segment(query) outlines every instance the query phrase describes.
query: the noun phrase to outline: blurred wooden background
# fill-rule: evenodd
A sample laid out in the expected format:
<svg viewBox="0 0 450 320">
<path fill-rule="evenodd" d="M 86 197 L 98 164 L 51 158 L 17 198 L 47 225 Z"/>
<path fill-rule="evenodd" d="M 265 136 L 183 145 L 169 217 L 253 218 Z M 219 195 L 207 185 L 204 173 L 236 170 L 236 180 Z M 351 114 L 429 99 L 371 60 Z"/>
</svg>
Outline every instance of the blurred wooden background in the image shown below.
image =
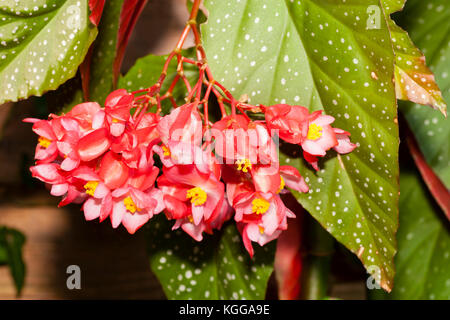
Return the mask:
<svg viewBox="0 0 450 320">
<path fill-rule="evenodd" d="M 7 104 L 0 107 L 0 225 L 16 228 L 24 233 L 27 238 L 24 250 L 24 254 L 27 270 L 26 280 L 21 299 L 165 299 L 164 294 L 157 280 L 150 270 L 142 233 L 131 236 L 122 228 L 115 230 L 111 228 L 109 220 L 102 223 L 85 221 L 79 205 L 75 205 L 60 209 L 56 207 L 57 199 L 49 195 L 43 184 L 32 179 L 24 164 L 32 159 L 36 142 L 36 136 L 30 129 L 30 125 L 20 122 L 24 117 L 35 116 L 35 112 L 29 102 L 25 101 L 15 104 Z M 123 72 L 127 71 L 134 63 L 136 59 L 150 53 L 157 54 L 164 54 L 169 52 L 175 44 L 188 16 L 185 6 L 185 0 L 149 0 L 131 37 L 123 65 Z M 333 286 L 333 296 L 356 299 L 364 297 L 364 283 L 347 281 Z M 0 299 L 15 299 L 15 289 L 7 267 L 0 267 Z M 66 270 L 69 265 L 78 265 L 81 269 L 81 290 L 68 290 L 66 286 Z M 188 45 L 193 42 L 189 38 Z"/>
</svg>

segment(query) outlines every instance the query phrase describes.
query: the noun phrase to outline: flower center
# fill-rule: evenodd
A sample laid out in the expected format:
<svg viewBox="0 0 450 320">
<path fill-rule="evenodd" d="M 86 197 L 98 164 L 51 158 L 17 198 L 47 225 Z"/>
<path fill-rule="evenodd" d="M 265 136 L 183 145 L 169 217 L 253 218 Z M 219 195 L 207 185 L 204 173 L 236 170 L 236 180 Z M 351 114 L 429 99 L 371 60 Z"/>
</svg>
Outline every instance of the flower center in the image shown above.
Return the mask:
<svg viewBox="0 0 450 320">
<path fill-rule="evenodd" d="M 99 183 L 98 181 L 88 181 L 84 186 L 85 191 L 86 189 L 86 194 L 91 195 L 89 196 L 94 196 L 95 191 Z"/>
<path fill-rule="evenodd" d="M 130 195 L 123 200 L 123 201 L 126 208 L 129 212 L 133 214 L 137 211 L 141 211 L 141 209 L 137 207 L 137 206 L 132 199 Z"/>
<path fill-rule="evenodd" d="M 170 156 L 171 154 L 169 148 L 163 145 L 162 148 L 164 157 L 165 156 Z"/>
<path fill-rule="evenodd" d="M 186 199 L 192 199 L 190 200 L 195 206 L 199 206 L 202 205 L 206 202 L 207 198 L 207 196 L 206 192 L 199 187 L 195 187 L 193 188 L 188 190 L 186 195 Z"/>
<path fill-rule="evenodd" d="M 257 226 L 259 227 L 259 231 L 262 235 L 264 232 L 264 228 L 262 226 Z"/>
<path fill-rule="evenodd" d="M 315 140 L 319 139 L 322 135 L 322 131 L 323 129 L 321 126 L 314 123 L 311 123 L 309 126 L 307 137 L 308 140 Z"/>
<path fill-rule="evenodd" d="M 280 176 L 280 185 L 278 190 L 277 193 L 279 193 L 283 190 L 285 186 L 285 182 L 282 176 Z"/>
<path fill-rule="evenodd" d="M 252 202 L 252 212 L 258 214 L 263 214 L 269 209 L 270 205 L 270 203 L 264 199 L 259 198 L 255 198 Z"/>
<path fill-rule="evenodd" d="M 48 148 L 50 145 L 52 141 L 44 137 L 40 136 L 38 139 L 38 143 L 44 148 Z"/>
<path fill-rule="evenodd" d="M 245 173 L 249 171 L 247 170 L 252 168 L 252 165 L 249 159 L 241 159 L 236 161 L 236 165 L 238 165 L 237 170 L 241 171 Z"/>
<path fill-rule="evenodd" d="M 114 118 L 112 118 L 112 122 L 115 123 L 119 123 L 120 121 L 118 119 Z"/>
</svg>

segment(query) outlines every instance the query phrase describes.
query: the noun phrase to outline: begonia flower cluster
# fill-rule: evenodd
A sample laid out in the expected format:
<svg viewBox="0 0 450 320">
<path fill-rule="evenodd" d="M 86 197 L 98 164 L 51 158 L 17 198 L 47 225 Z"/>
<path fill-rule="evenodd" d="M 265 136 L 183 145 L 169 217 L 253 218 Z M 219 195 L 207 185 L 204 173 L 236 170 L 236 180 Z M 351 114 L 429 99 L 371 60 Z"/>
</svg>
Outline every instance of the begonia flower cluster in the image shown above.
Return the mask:
<svg viewBox="0 0 450 320">
<path fill-rule="evenodd" d="M 305 160 L 318 170 L 318 159 L 332 149 L 339 153 L 350 153 L 356 146 L 350 142 L 348 132 L 331 126 L 335 118 L 318 111 L 310 113 L 306 107 L 282 104 L 270 106 L 257 106 L 265 114 L 265 120 L 253 120 L 244 113 L 225 115 L 218 121 L 206 123 L 201 100 L 197 100 L 172 109 L 167 116 L 139 109 L 136 95 L 120 88 L 109 95 L 103 107 L 93 102 L 79 104 L 66 114 L 58 115 L 51 114 L 47 120 L 24 119 L 33 124 L 33 131 L 39 136 L 35 154 L 36 164 L 30 168 L 33 176 L 48 184 L 52 195 L 63 197 L 59 205 L 81 203 L 86 220 L 110 220 L 113 228 L 123 225 L 131 235 L 158 214 L 163 213 L 173 224 L 173 229 L 181 228 L 197 241 L 202 241 L 204 233 L 211 234 L 226 222 L 234 220 L 241 234 L 247 251 L 253 256 L 252 241 L 263 245 L 279 236 L 288 227 L 288 218 L 294 218 L 295 214 L 285 206 L 280 195 L 291 189 L 301 192 L 308 192 L 308 186 L 296 167 L 279 164 L 277 139 L 301 146 Z"/>
</svg>

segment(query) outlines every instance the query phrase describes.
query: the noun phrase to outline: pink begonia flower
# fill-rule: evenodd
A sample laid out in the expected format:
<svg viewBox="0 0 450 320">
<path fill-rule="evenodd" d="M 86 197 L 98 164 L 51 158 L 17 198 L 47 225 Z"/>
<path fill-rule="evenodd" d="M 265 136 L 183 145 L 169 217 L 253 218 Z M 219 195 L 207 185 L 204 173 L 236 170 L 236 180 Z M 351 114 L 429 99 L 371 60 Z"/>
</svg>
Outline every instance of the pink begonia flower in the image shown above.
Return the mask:
<svg viewBox="0 0 450 320">
<path fill-rule="evenodd" d="M 302 147 L 305 160 L 311 164 L 318 171 L 318 157 L 324 157 L 327 151 L 332 148 L 337 152 L 341 154 L 348 153 L 352 151 L 356 148 L 356 144 L 351 143 L 349 138 L 350 134 L 342 129 L 334 128 L 330 125 L 335 121 L 334 117 L 322 114 L 322 110 L 311 113 L 305 107 L 280 104 L 268 107 L 264 107 L 267 126 L 272 130 L 277 130 L 279 137 L 287 142 L 300 145 Z"/>
<path fill-rule="evenodd" d="M 168 217 L 171 219 L 188 219 L 195 227 L 186 225 L 187 220 L 184 220 L 183 229 L 187 232 L 195 239 L 200 239 L 200 234 L 208 227 L 202 225 L 210 223 L 220 216 L 223 208 L 224 194 L 224 186 L 220 179 L 220 166 L 214 162 L 215 158 L 204 154 L 208 153 L 190 144 L 190 148 L 183 148 L 185 143 L 178 143 L 171 151 L 170 157 L 177 159 L 175 163 L 171 163 L 170 167 L 163 166 L 163 174 L 158 179 L 158 186 L 164 194 L 164 202 L 166 206 Z M 201 160 L 194 161 L 196 155 L 200 155 L 204 159 L 208 159 L 212 162 L 203 163 Z M 173 228 L 177 228 L 181 225 L 178 221 Z"/>
<path fill-rule="evenodd" d="M 83 181 L 84 185 L 85 193 L 89 196 L 83 205 L 83 210 L 87 221 L 93 220 L 99 218 L 100 222 L 104 221 L 110 214 L 112 210 L 112 198 L 110 190 L 92 168 L 84 167 L 80 167 L 73 172 L 73 176 Z"/>
<path fill-rule="evenodd" d="M 296 215 L 290 211 L 284 204 L 278 194 L 256 192 L 253 186 L 249 181 L 236 183 L 227 183 L 227 194 L 228 198 L 235 211 L 234 219 L 241 227 L 241 231 L 245 246 L 250 255 L 253 256 L 253 250 L 250 240 L 258 242 L 262 245 L 278 237 L 280 230 L 285 230 L 287 227 L 287 217 L 292 218 Z M 258 234 L 254 233 L 253 230 L 258 230 Z M 246 228 L 247 225 L 253 225 L 249 228 Z M 250 236 L 248 233 L 250 230 Z"/>
<path fill-rule="evenodd" d="M 308 109 L 302 106 L 294 106 L 283 104 L 276 105 L 270 106 L 264 108 L 266 122 L 269 129 L 278 134 L 281 139 L 289 143 L 296 144 L 301 144 L 307 134 L 308 128 L 307 120 L 309 115 Z"/>
<path fill-rule="evenodd" d="M 178 107 L 171 111 L 171 113 L 161 118 L 157 126 L 157 129 L 164 145 L 166 145 L 169 141 L 184 142 L 198 146 L 201 144 L 202 136 L 202 121 L 197 109 L 198 107 L 198 103 L 191 103 Z"/>
<path fill-rule="evenodd" d="M 225 164 L 234 164 L 236 170 L 240 172 L 242 176 L 251 176 L 256 189 L 261 192 L 276 192 L 280 184 L 279 165 L 277 151 L 277 147 L 273 140 L 267 128 L 263 123 L 250 121 L 243 116 L 238 115 L 234 118 L 226 117 L 214 124 L 212 134 L 215 139 L 215 151 L 218 156 L 223 159 Z"/>
<path fill-rule="evenodd" d="M 266 234 L 265 232 L 261 232 L 262 228 L 259 224 L 255 223 L 248 223 L 246 224 L 242 223 L 238 223 L 238 229 L 240 229 L 245 247 L 251 258 L 254 254 L 254 250 L 251 242 L 257 242 L 261 246 L 263 246 L 267 243 L 273 240 L 277 239 L 283 230 L 277 230 L 270 235 Z"/>
<path fill-rule="evenodd" d="M 131 111 L 134 101 L 134 96 L 130 94 L 124 89 L 118 89 L 109 94 L 105 102 L 105 108 L 101 110 L 95 114 L 95 127 L 104 127 L 108 128 L 109 132 L 112 136 L 117 137 L 121 136 L 124 132 L 126 127 L 132 120 Z"/>
<path fill-rule="evenodd" d="M 152 188 L 145 192 L 130 186 L 128 187 L 116 189 L 112 192 L 113 210 L 112 208 L 111 220 L 113 228 L 117 228 L 121 224 L 125 227 L 130 234 L 134 234 L 137 230 L 156 214 L 160 213 L 164 208 L 162 193 L 158 188 Z"/>
<path fill-rule="evenodd" d="M 53 163 L 49 164 L 38 164 L 35 166 L 29 167 L 33 177 L 37 178 L 42 181 L 51 185 L 51 194 L 55 196 L 64 196 L 58 206 L 61 207 L 73 202 L 80 203 L 86 199 L 86 194 L 81 191 L 82 185 L 80 181 L 74 177 L 73 177 L 71 173 L 61 170 L 58 164 Z"/>
<path fill-rule="evenodd" d="M 153 159 L 151 151 L 151 147 L 142 147 L 148 150 L 148 153 L 142 151 L 140 160 L 136 169 L 129 168 L 123 160 L 121 156 L 110 151 L 103 158 L 99 170 L 99 175 L 104 181 L 106 186 L 112 190 L 112 211 L 110 216 L 112 225 L 115 229 L 121 224 L 132 234 L 156 214 L 160 212 L 164 209 L 164 205 L 162 192 L 154 186 L 159 169 L 153 165 Z"/>
<path fill-rule="evenodd" d="M 283 192 L 285 186 L 291 189 L 301 192 L 305 193 L 309 191 L 309 187 L 306 183 L 304 179 L 300 174 L 297 168 L 290 166 L 286 165 L 284 166 L 280 166 L 281 183 L 279 188 L 279 192 Z"/>
</svg>

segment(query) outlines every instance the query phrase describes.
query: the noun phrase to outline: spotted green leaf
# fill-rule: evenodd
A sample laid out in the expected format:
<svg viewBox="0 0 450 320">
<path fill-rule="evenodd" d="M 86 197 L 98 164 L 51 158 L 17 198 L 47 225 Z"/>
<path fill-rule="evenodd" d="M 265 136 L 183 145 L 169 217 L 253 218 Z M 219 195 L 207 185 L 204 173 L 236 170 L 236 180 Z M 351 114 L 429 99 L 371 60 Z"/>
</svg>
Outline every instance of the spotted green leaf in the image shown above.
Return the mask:
<svg viewBox="0 0 450 320">
<path fill-rule="evenodd" d="M 206 235 L 202 242 L 197 242 L 180 230 L 172 231 L 171 226 L 174 222 L 168 222 L 165 217 L 158 217 L 158 221 L 151 221 L 148 230 L 148 238 L 151 268 L 159 279 L 168 299 L 196 299 L 200 300 L 207 299 L 264 299 L 268 279 L 272 271 L 275 250 L 274 243 L 267 245 L 263 248 L 257 248 L 254 259 L 250 259 L 248 254 L 243 247 L 241 238 L 233 222 L 225 225 L 221 231 L 216 231 L 213 236 Z"/>
<path fill-rule="evenodd" d="M 409 0 L 399 18 L 400 24 L 406 28 L 414 41 L 426 56 L 428 64 L 436 76 L 436 82 L 441 86 L 445 101 L 450 101 L 450 6 L 450 2 L 445 0 L 438 0 L 431 2 Z M 450 119 L 444 117 L 435 111 L 428 108 L 424 108 L 419 105 L 405 102 L 400 105 L 401 110 L 405 116 L 411 128 L 428 163 L 448 188 L 450 188 Z"/>
<path fill-rule="evenodd" d="M 45 92 L 54 89 L 75 75 L 78 67 L 83 60 L 98 31 L 89 21 L 88 0 L 25 0 L 21 1 L 3 0 L 0 5 L 0 104 L 7 101 L 15 101 L 34 95 L 41 95 Z"/>
<path fill-rule="evenodd" d="M 448 268 L 450 260 L 450 233 L 448 229 L 448 221 L 442 219 L 443 215 L 426 188 L 417 172 L 402 171 L 400 180 L 401 190 L 400 203 L 400 227 L 397 235 L 398 243 L 398 253 L 395 260 L 397 270 L 394 289 L 390 294 L 383 294 L 377 298 L 398 299 L 435 299 L 450 300 L 450 273 Z"/>
<path fill-rule="evenodd" d="M 396 58 L 395 65 L 395 82 L 397 99 L 407 100 L 424 105 L 428 105 L 435 109 L 440 110 L 445 116 L 447 107 L 440 90 L 436 82 L 433 72 L 427 67 L 423 53 L 419 50 L 411 40 L 407 32 L 395 24 L 390 15 L 395 12 L 401 10 L 406 0 L 381 0 L 391 34 L 391 39 Z"/>
<path fill-rule="evenodd" d="M 379 6 L 379 0 L 304 0 L 300 1 L 264 0 L 206 0 L 205 5 L 209 13 L 209 20 L 202 28 L 207 56 L 213 75 L 237 97 L 247 93 L 251 103 L 267 105 L 281 103 L 304 105 L 311 110 L 323 109 L 326 113 L 336 118 L 334 125 L 351 133 L 353 142 L 359 146 L 352 154 L 340 156 L 334 155 L 318 163 L 322 169 L 317 173 L 297 158 L 300 150 L 283 157 L 285 163 L 297 166 L 310 184 L 310 193 L 297 195 L 300 202 L 333 236 L 358 256 L 366 267 L 377 266 L 381 269 L 381 285 L 387 290 L 391 290 L 394 273 L 395 235 L 398 213 L 398 128 L 396 122 L 397 107 L 393 82 L 394 68 L 394 57 L 388 28 L 384 20 L 380 18 L 380 29 L 368 29 L 369 6 Z"/>
</svg>

